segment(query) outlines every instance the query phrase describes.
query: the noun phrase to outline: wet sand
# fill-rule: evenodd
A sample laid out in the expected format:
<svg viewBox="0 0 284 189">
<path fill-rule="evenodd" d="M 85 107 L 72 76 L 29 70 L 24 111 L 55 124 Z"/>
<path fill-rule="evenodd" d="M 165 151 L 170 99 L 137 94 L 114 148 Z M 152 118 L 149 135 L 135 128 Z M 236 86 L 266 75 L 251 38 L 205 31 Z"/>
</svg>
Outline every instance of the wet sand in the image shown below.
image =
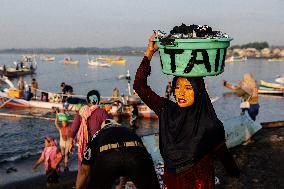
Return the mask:
<svg viewBox="0 0 284 189">
<path fill-rule="evenodd" d="M 253 138 L 254 142 L 247 145 L 242 145 L 231 149 L 231 152 L 235 158 L 241 170 L 241 176 L 239 179 L 231 178 L 225 172 L 220 162 L 216 161 L 216 175 L 220 180 L 220 184 L 216 185 L 216 189 L 263 189 L 267 188 L 272 189 L 277 189 L 284 188 L 284 177 L 283 179 L 284 171 L 284 127 L 280 128 L 261 129 Z M 46 188 L 45 183 L 45 176 L 41 176 L 2 186 L 0 188 L 11 189 L 41 189 Z M 66 174 L 62 172 L 61 177 L 61 181 L 57 186 L 51 187 L 55 189 L 71 189 L 75 184 L 76 172 L 70 172 Z"/>
<path fill-rule="evenodd" d="M 230 150 L 236 160 L 240 168 L 241 172 L 241 177 L 238 179 L 231 178 L 225 173 L 222 165 L 218 161 L 216 164 L 216 175 L 220 180 L 221 184 L 216 186 L 217 189 L 268 189 L 280 189 L 284 188 L 284 145 L 284 127 L 280 128 L 273 128 L 261 129 L 253 138 L 254 142 L 249 144 L 245 146 L 242 145 Z"/>
</svg>

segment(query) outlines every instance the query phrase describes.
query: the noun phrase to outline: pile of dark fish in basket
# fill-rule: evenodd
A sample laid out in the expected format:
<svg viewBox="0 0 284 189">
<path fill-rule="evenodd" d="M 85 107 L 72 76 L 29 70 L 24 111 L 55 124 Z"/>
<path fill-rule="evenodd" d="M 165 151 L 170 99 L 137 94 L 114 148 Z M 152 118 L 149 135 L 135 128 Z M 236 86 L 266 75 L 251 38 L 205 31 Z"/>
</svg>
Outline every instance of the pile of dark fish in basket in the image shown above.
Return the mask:
<svg viewBox="0 0 284 189">
<path fill-rule="evenodd" d="M 188 26 L 182 23 L 180 26 L 176 26 L 169 32 L 171 33 L 167 35 L 166 33 L 159 30 L 155 33 L 157 33 L 157 37 L 161 40 L 162 39 L 196 39 L 196 38 L 200 39 L 223 38 L 228 38 L 228 35 L 225 34 L 220 31 L 213 31 L 211 27 L 207 25 L 197 25 L 193 24 Z"/>
</svg>

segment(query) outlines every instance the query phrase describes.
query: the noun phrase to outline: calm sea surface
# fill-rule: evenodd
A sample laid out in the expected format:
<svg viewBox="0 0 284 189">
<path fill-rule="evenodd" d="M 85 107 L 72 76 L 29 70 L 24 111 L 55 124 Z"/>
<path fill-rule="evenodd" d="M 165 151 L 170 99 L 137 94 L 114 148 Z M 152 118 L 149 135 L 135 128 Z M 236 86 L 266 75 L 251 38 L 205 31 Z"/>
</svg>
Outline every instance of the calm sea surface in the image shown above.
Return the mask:
<svg viewBox="0 0 284 189">
<path fill-rule="evenodd" d="M 132 77 L 131 86 L 137 69 L 143 56 L 125 56 L 127 63 L 124 65 L 113 65 L 109 68 L 97 68 L 87 65 L 87 55 L 72 55 L 71 58 L 80 60 L 80 65 L 63 65 L 63 59 L 68 55 L 54 55 L 57 61 L 51 62 L 46 62 L 37 60 L 37 70 L 35 75 L 31 76 L 25 76 L 24 80 L 31 84 L 32 77 L 36 78 L 39 84 L 40 89 L 49 91 L 60 92 L 60 82 L 64 82 L 73 86 L 75 93 L 79 94 L 86 95 L 89 90 L 95 89 L 99 90 L 102 96 L 110 96 L 114 87 L 118 87 L 121 93 L 127 94 L 127 80 L 118 80 L 117 76 L 125 73 L 128 69 Z M 34 174 L 31 170 L 34 161 L 38 158 L 43 147 L 43 139 L 45 135 L 50 135 L 58 137 L 58 133 L 54 126 L 53 121 L 38 119 L 32 119 L 1 116 L 0 119 L 0 186 L 6 183 L 45 173 L 42 168 Z M 232 63 L 226 64 L 224 73 L 218 76 L 204 78 L 208 87 L 210 95 L 221 97 L 213 104 L 217 114 L 221 120 L 225 120 L 240 114 L 239 104 L 241 99 L 231 94 L 229 90 L 221 86 L 222 78 L 237 84 L 245 72 L 251 72 L 257 80 L 264 80 L 274 82 L 274 79 L 278 76 L 284 75 L 284 62 L 268 62 L 262 59 L 250 59 L 244 63 Z M 260 122 L 280 120 L 284 119 L 284 98 L 272 96 L 260 96 L 260 112 L 257 118 Z M 167 82 L 173 77 L 162 74 L 158 57 L 154 57 L 151 63 L 152 67 L 151 75 L 148 79 L 149 84 L 159 95 L 163 96 Z M 50 111 L 34 109 L 23 109 L 1 108 L 0 112 L 13 114 L 46 116 L 51 117 L 55 117 Z M 158 128 L 158 120 L 139 120 L 139 127 L 136 131 L 142 135 L 157 132 Z M 19 60 L 22 55 L 16 54 L 0 54 L 0 65 L 13 65 L 13 61 Z M 71 158 L 73 162 L 70 169 L 76 169 L 76 156 L 74 153 Z M 16 168 L 17 172 L 6 173 L 8 168 Z M 122 121 L 128 125 L 128 119 Z M 17 79 L 13 79 L 14 84 L 17 84 Z"/>
</svg>

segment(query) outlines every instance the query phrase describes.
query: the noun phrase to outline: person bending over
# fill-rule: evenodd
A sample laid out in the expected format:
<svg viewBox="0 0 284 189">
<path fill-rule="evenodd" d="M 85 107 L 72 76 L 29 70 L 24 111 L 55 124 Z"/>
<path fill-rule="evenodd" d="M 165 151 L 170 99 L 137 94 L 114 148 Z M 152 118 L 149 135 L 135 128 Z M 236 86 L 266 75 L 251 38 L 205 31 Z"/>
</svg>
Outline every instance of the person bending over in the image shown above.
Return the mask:
<svg viewBox="0 0 284 189">
<path fill-rule="evenodd" d="M 76 189 L 81 189 L 87 181 L 87 177 L 90 176 L 87 188 L 98 189 L 110 189 L 118 177 L 123 176 L 131 179 L 137 188 L 142 189 L 160 189 L 159 183 L 150 154 L 148 153 L 139 136 L 134 133 L 131 129 L 118 124 L 116 121 L 107 119 L 102 125 L 102 129 L 95 134 L 85 150 L 82 162 L 82 165 L 80 173 L 77 178 Z"/>
</svg>

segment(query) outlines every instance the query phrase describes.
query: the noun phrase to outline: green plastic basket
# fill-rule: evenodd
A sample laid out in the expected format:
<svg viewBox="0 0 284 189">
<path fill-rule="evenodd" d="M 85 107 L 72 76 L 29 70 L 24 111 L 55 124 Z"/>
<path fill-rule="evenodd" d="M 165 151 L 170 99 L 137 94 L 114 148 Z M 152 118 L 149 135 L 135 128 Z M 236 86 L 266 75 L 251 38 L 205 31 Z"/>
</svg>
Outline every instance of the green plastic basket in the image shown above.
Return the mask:
<svg viewBox="0 0 284 189">
<path fill-rule="evenodd" d="M 178 76 L 191 77 L 207 76 L 218 75 L 224 71 L 224 65 L 227 48 L 230 46 L 230 42 L 233 38 L 220 38 L 216 39 L 170 39 L 166 41 L 155 39 L 158 45 L 159 49 L 162 71 L 166 74 Z"/>
<path fill-rule="evenodd" d="M 71 114 L 67 113 L 58 113 L 58 120 L 61 121 L 67 121 L 67 122 L 73 119 Z"/>
</svg>

